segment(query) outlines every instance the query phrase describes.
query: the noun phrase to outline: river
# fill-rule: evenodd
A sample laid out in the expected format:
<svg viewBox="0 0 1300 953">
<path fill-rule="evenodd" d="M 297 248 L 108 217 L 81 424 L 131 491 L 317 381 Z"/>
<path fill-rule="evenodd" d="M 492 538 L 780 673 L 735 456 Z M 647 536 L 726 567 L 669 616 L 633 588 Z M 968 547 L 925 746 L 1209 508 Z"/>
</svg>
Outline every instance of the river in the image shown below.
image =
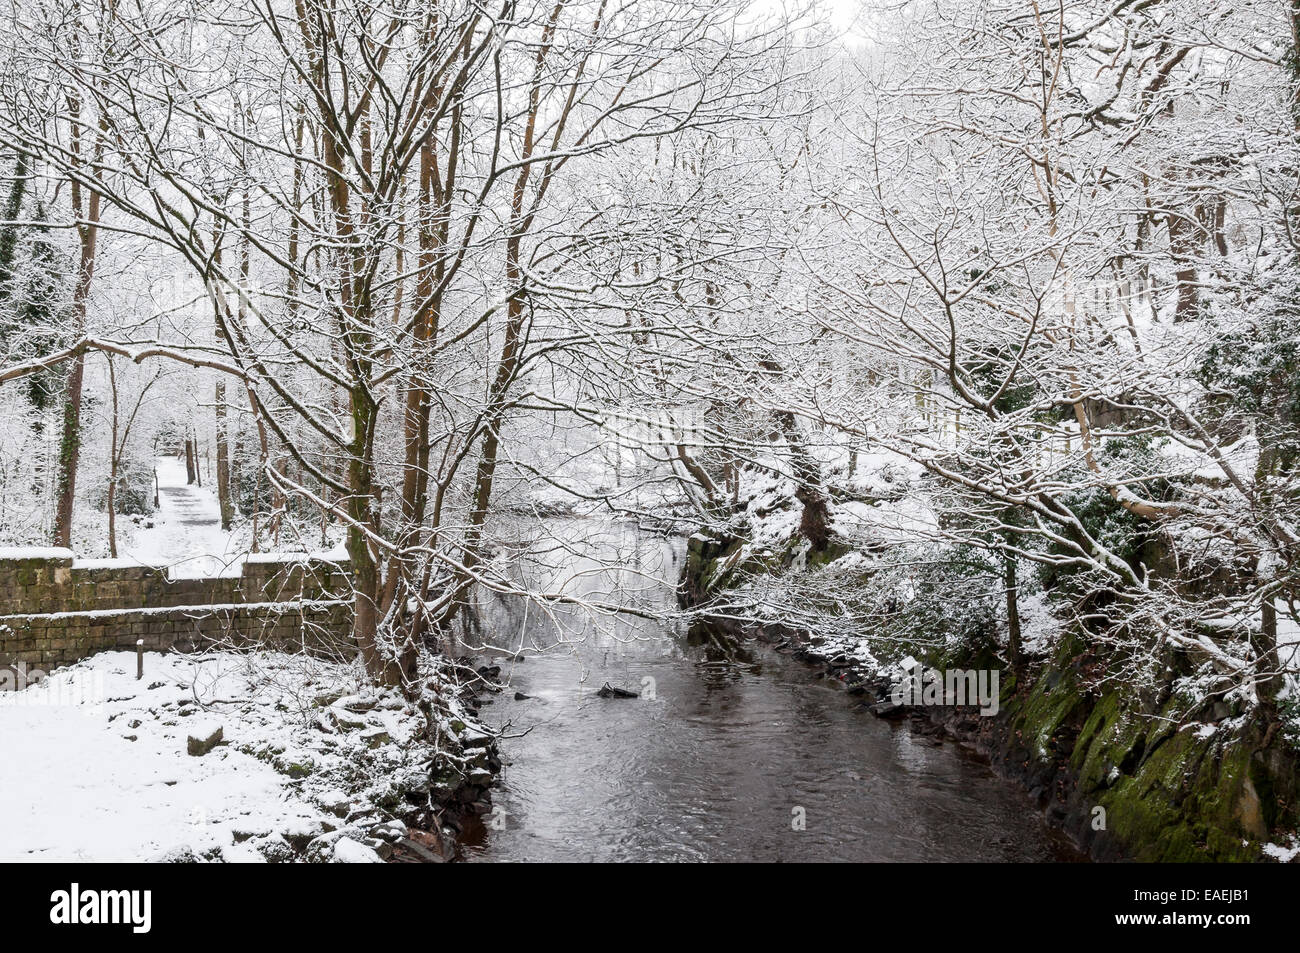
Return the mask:
<svg viewBox="0 0 1300 953">
<path fill-rule="evenodd" d="M 471 861 L 1034 861 L 1079 859 L 1068 839 L 1050 828 L 1022 791 L 953 743 L 915 735 L 906 726 L 877 719 L 811 668 L 760 643 L 726 649 L 650 618 L 592 619 L 590 612 L 571 608 L 546 614 L 516 598 L 482 598 L 484 624 L 469 647 L 493 646 L 509 690 L 493 697 L 481 715 L 505 732 L 500 746 L 505 766 L 494 799 L 497 812 L 461 835 L 462 858 Z M 500 558 L 512 560 L 519 578 L 603 602 L 670 609 L 683 551 L 683 542 L 639 532 L 624 524 L 563 520 L 521 526 L 514 546 Z M 637 699 L 598 698 L 596 691 L 605 683 L 641 692 Z"/>
</svg>

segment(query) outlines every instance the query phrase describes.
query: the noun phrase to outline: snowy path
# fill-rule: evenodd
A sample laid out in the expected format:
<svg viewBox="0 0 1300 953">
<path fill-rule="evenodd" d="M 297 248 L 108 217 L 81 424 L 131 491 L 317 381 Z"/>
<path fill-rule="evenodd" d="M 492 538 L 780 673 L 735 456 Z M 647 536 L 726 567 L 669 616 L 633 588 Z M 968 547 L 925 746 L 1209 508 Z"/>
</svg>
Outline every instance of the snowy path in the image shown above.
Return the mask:
<svg viewBox="0 0 1300 953">
<path fill-rule="evenodd" d="M 219 504 L 211 488 L 187 485 L 184 463 L 173 456 L 156 457 L 160 506 L 152 521 L 153 527 L 138 530 L 129 544 L 121 548 L 124 557 L 143 564 L 169 567 L 173 576 L 208 577 L 231 571 L 238 572 L 243 555 L 237 549 L 230 533 L 221 530 Z"/>
</svg>

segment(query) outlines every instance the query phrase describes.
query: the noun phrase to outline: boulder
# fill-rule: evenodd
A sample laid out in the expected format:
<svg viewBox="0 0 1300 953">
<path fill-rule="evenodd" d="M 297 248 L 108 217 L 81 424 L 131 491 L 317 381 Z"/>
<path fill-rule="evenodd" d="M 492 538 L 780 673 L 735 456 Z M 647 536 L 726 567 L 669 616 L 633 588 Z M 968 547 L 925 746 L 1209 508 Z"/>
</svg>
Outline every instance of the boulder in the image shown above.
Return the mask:
<svg viewBox="0 0 1300 953">
<path fill-rule="evenodd" d="M 343 689 L 330 689 L 317 694 L 314 699 L 314 706 L 323 708 L 328 707 L 336 703 L 343 697 L 344 693 Z"/>
<path fill-rule="evenodd" d="M 152 856 L 149 860 L 150 863 L 185 864 L 194 864 L 206 862 L 187 844 L 180 844 Z"/>
<path fill-rule="evenodd" d="M 491 735 L 472 729 L 468 729 L 458 737 L 464 749 L 469 749 L 484 748 L 489 746 L 493 740 Z"/>
<path fill-rule="evenodd" d="M 318 794 L 315 799 L 317 804 L 324 810 L 333 815 L 344 819 L 351 812 L 351 803 L 349 798 L 342 790 L 334 788 Z"/>
<path fill-rule="evenodd" d="M 364 713 L 373 710 L 378 704 L 377 699 L 368 696 L 356 695 L 350 695 L 339 699 L 335 704 L 336 707 L 340 707 L 354 713 Z"/>
<path fill-rule="evenodd" d="M 222 860 L 226 863 L 245 863 L 264 864 L 270 862 L 258 850 L 247 844 L 236 844 L 222 849 Z"/>
<path fill-rule="evenodd" d="M 367 723 L 363 715 L 355 712 L 341 705 L 335 705 L 329 710 L 331 716 L 338 727 L 344 730 L 353 730 L 367 727 Z"/>
<path fill-rule="evenodd" d="M 896 719 L 904 717 L 908 712 L 907 706 L 897 704 L 890 700 L 885 700 L 870 706 L 871 712 L 879 718 L 890 719 Z"/>
<path fill-rule="evenodd" d="M 211 722 L 206 722 L 193 725 L 190 729 L 187 739 L 187 751 L 190 756 L 204 756 L 223 740 L 223 727 L 219 724 Z"/>
<path fill-rule="evenodd" d="M 436 832 L 431 832 L 412 830 L 407 838 L 403 840 L 400 846 L 405 850 L 413 854 L 421 860 L 428 863 L 445 863 L 449 857 L 454 853 L 453 849 L 444 844 L 442 837 Z"/>
<path fill-rule="evenodd" d="M 402 821 L 396 819 L 392 819 L 380 823 L 371 828 L 368 832 L 369 837 L 391 844 L 398 844 L 408 837 L 408 829 Z"/>
<path fill-rule="evenodd" d="M 374 849 L 348 837 L 343 837 L 338 840 L 334 847 L 332 861 L 336 863 L 383 863 L 381 856 Z"/>
<path fill-rule="evenodd" d="M 295 858 L 295 852 L 291 845 L 279 834 L 270 834 L 249 842 L 268 863 L 291 863 Z"/>
</svg>

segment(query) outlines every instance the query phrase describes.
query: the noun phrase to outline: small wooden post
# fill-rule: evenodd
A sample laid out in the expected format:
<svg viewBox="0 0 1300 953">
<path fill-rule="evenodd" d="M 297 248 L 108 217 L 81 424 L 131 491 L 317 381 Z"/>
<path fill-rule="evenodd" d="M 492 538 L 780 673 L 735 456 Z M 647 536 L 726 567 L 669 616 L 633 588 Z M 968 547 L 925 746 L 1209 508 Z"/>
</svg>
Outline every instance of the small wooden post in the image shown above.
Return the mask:
<svg viewBox="0 0 1300 953">
<path fill-rule="evenodd" d="M 143 679 L 144 671 L 144 642 L 142 638 L 136 641 L 137 663 L 137 680 Z"/>
</svg>

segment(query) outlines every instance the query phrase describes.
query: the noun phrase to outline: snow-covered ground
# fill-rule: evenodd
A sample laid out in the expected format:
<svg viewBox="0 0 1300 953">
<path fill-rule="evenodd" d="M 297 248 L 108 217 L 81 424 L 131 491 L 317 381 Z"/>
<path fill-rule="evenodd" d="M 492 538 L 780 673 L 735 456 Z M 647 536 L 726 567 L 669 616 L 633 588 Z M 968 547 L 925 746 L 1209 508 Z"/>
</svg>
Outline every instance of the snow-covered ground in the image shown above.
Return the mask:
<svg viewBox="0 0 1300 953">
<path fill-rule="evenodd" d="M 406 827 L 374 805 L 392 802 L 393 792 L 409 775 L 428 784 L 430 753 L 419 741 L 424 719 L 398 694 L 365 689 L 357 667 L 274 653 L 146 654 L 144 679 L 136 680 L 136 655 L 110 651 L 59 671 L 24 691 L 0 694 L 0 817 L 9 819 L 0 832 L 0 861 L 142 861 L 168 854 L 231 861 L 287 860 L 306 855 L 320 860 L 378 860 L 383 838 L 403 839 Z M 190 753 L 191 738 L 209 739 L 220 726 L 222 741 L 204 754 Z M 454 708 L 442 724 L 453 734 L 473 722 Z"/>
<path fill-rule="evenodd" d="M 214 490 L 206 486 L 187 485 L 184 462 L 172 456 L 160 456 L 155 460 L 158 477 L 160 507 L 147 525 L 135 531 L 132 539 L 120 548 L 122 557 L 141 564 L 168 567 L 173 577 L 206 577 L 239 570 L 243 555 L 232 534 L 221 529 L 219 505 Z"/>
</svg>

